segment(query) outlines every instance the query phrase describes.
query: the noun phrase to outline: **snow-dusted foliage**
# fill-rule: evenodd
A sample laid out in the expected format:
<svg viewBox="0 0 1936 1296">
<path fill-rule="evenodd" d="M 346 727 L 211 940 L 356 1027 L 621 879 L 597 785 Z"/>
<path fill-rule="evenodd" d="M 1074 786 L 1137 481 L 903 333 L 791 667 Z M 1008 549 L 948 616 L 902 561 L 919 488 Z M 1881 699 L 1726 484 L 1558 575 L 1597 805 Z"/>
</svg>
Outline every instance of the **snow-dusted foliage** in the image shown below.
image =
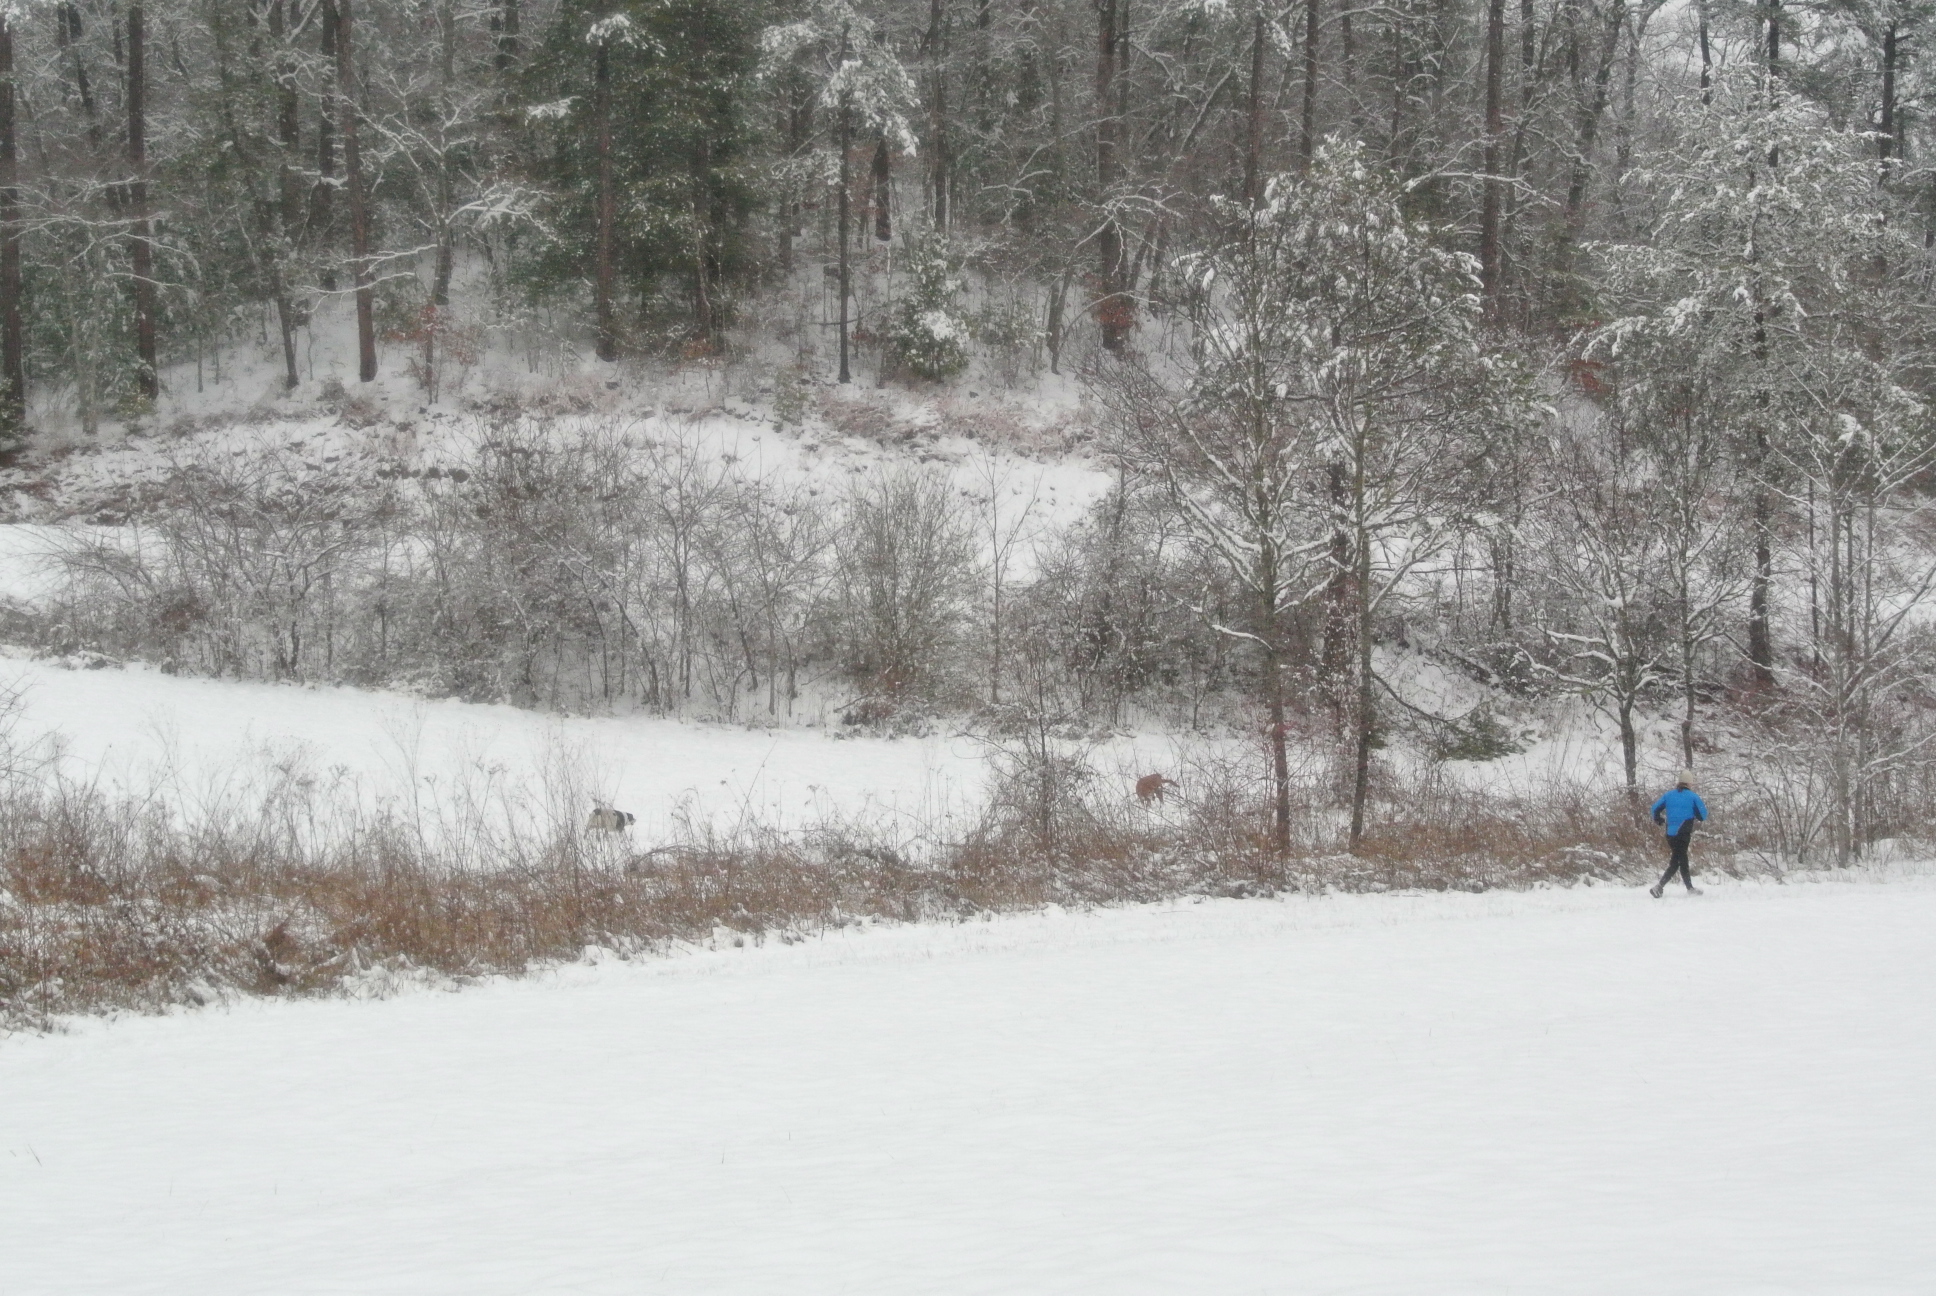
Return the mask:
<svg viewBox="0 0 1936 1296">
<path fill-rule="evenodd" d="M 1273 735 L 1270 776 L 1281 797 L 1302 740 L 1315 784 L 1354 808 L 1346 841 L 1376 850 L 1378 786 L 1407 760 L 1503 749 L 1577 703 L 1598 711 L 1615 784 L 1636 791 L 1667 766 L 1736 761 L 1791 852 L 1851 855 L 1905 823 L 1936 758 L 1931 666 L 1932 248 L 1929 16 L 1916 6 L 1661 6 L 1604 0 L 1344 10 L 1089 0 L 897 6 L 878 0 L 602 0 L 204 5 L 73 0 L 0 12 L 0 443 L 10 516 L 127 523 L 145 538 L 92 534 L 65 621 L 21 614 L 16 637 L 59 651 L 143 654 L 185 670 L 370 682 L 531 703 L 784 716 L 799 677 L 846 690 L 851 715 L 1032 704 L 1036 723 L 1250 725 Z M 946 475 L 986 447 L 1090 482 L 1015 564 L 975 553 L 898 649 L 871 572 L 848 571 L 867 490 L 792 488 L 671 449 L 667 421 L 731 408 L 737 426 L 878 473 L 906 452 Z M 356 431 L 360 456 L 270 475 L 207 429 L 224 420 L 275 447 Z M 556 419 L 594 413 L 655 428 L 596 449 Z M 130 437 L 152 468 L 110 480 L 104 457 L 59 455 Z M 969 491 L 953 506 L 999 514 L 1012 502 Z M 1493 713 L 1513 741 L 1464 742 Z M 195 529 L 244 536 L 233 554 Z"/>
<path fill-rule="evenodd" d="M 849 0 L 810 0 L 804 18 L 768 28 L 762 38 L 762 69 L 769 79 L 782 79 L 787 68 L 799 63 L 812 65 L 817 83 L 815 100 L 821 109 L 850 111 L 861 124 L 886 132 L 900 149 L 912 154 L 918 146 L 908 118 L 919 101 L 913 82 L 869 10 Z"/>
<path fill-rule="evenodd" d="M 1844 862 L 1877 830 L 1872 802 L 1902 764 L 1920 762 L 1936 731 L 1921 691 L 1933 657 L 1918 610 L 1936 578 L 1922 482 L 1936 461 L 1922 371 L 1930 251 L 1921 232 L 1892 217 L 1866 133 L 1838 126 L 1809 101 L 1727 82 L 1705 103 L 1686 100 L 1679 137 L 1648 167 L 1629 178 L 1650 237 L 1599 248 L 1607 299 L 1618 313 L 1590 339 L 1586 362 L 1603 366 L 1616 416 L 1642 430 L 1658 465 L 1659 520 L 1649 534 L 1671 540 L 1674 552 L 1647 566 L 1673 572 L 1668 620 L 1679 624 L 1681 675 L 1692 677 L 1691 642 L 1719 637 L 1718 609 L 1743 589 L 1750 595 L 1743 644 L 1758 687 L 1780 695 L 1780 723 L 1821 743 L 1819 830 Z M 1783 547 L 1799 572 L 1812 643 L 1805 657 L 1781 654 L 1774 644 L 1776 567 Z M 1673 501 L 1705 496 L 1733 479 L 1733 507 L 1675 506 Z"/>
<path fill-rule="evenodd" d="M 1491 430 L 1523 417 L 1511 366 L 1481 345 L 1479 287 L 1472 259 L 1444 248 L 1434 229 L 1403 214 L 1398 185 L 1374 167 L 1362 146 L 1333 140 L 1320 149 L 1309 175 L 1273 177 L 1256 208 L 1226 207 L 1230 233 L 1218 247 L 1180 261 L 1193 327 L 1187 358 L 1173 375 L 1157 365 L 1103 365 L 1101 380 L 1112 392 L 1124 451 L 1168 483 L 1172 501 L 1194 538 L 1217 555 L 1250 596 L 1250 611 L 1219 631 L 1249 640 L 1262 652 L 1263 689 L 1278 747 L 1280 832 L 1287 794 L 1282 745 L 1288 671 L 1302 664 L 1350 699 L 1358 735 L 1352 839 L 1360 834 L 1374 725 L 1373 619 L 1411 571 L 1445 547 L 1454 516 L 1487 488 L 1474 474 Z M 1320 651 L 1314 656 L 1291 624 L 1298 609 L 1322 599 L 1328 603 Z"/>
<path fill-rule="evenodd" d="M 899 259 L 900 284 L 892 316 L 882 335 L 882 343 L 893 363 L 914 377 L 926 380 L 943 380 L 957 375 L 967 367 L 970 326 L 960 307 L 965 284 L 952 262 L 947 241 L 931 232 L 908 239 Z"/>
</svg>

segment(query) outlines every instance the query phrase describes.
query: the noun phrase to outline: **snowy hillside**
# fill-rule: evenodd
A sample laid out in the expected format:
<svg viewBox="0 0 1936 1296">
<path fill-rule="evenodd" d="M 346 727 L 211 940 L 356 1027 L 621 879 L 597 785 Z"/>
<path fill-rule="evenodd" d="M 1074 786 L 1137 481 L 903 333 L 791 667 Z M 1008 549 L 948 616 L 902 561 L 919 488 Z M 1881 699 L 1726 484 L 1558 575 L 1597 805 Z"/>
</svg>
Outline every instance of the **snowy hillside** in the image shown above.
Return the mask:
<svg viewBox="0 0 1936 1296">
<path fill-rule="evenodd" d="M 1653 902 L 1631 889 L 1290 899 L 1008 918 L 949 927 L 864 928 L 789 947 L 725 948 L 639 964 L 597 959 L 541 978 L 374 1002 L 240 1003 L 221 1011 L 96 1023 L 0 1046 L 0 1203 L 8 1296 L 306 1293 L 910 1293 L 1497 1293 L 1698 1296 L 1737 1292 L 1921 1294 L 1936 1266 L 1932 1003 L 1936 879 L 1917 870 L 1784 886 L 1717 882 L 1706 897 Z"/>
</svg>

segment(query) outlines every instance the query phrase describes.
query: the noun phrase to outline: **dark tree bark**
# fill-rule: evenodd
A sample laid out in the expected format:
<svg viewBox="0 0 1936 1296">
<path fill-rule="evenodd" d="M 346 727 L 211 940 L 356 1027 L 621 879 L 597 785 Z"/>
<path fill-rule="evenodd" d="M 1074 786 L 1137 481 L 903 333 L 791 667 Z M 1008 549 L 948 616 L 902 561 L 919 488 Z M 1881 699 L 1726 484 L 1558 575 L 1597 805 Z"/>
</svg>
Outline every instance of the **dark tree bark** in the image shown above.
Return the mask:
<svg viewBox="0 0 1936 1296">
<path fill-rule="evenodd" d="M 1300 146 L 1301 169 L 1308 172 L 1314 158 L 1316 138 L 1316 115 L 1320 67 L 1320 40 L 1321 0 L 1306 0 L 1305 20 L 1304 81 L 1302 92 Z M 1260 41 L 1263 33 L 1260 26 L 1257 35 Z"/>
<path fill-rule="evenodd" d="M 1289 855 L 1291 814 L 1287 708 L 1285 694 L 1281 620 L 1275 609 L 1267 606 L 1264 610 L 1264 681 L 1272 765 L 1273 805 L 1272 843 L 1274 851 L 1281 860 Z"/>
<path fill-rule="evenodd" d="M 294 239 L 302 218 L 298 160 L 300 152 L 300 103 L 296 79 L 296 63 L 288 44 L 287 0 L 275 0 L 269 15 L 270 32 L 276 46 L 274 66 L 278 142 L 281 152 L 279 174 L 280 224 L 285 236 Z"/>
<path fill-rule="evenodd" d="M 694 340 L 705 354 L 711 354 L 716 343 L 717 323 L 712 293 L 716 269 L 716 258 L 714 254 L 714 218 L 710 180 L 710 139 L 701 131 L 691 163 L 693 172 L 691 201 L 694 229 L 693 264 L 695 296 Z"/>
<path fill-rule="evenodd" d="M 360 162 L 358 119 L 359 115 L 355 73 L 352 0 L 337 0 L 336 79 L 338 115 L 341 129 L 350 214 L 352 262 L 358 332 L 360 382 L 372 382 L 378 374 L 373 312 L 373 272 L 369 250 L 370 228 L 365 180 Z"/>
<path fill-rule="evenodd" d="M 1757 479 L 1753 503 L 1754 571 L 1750 581 L 1747 638 L 1752 678 L 1757 688 L 1766 689 L 1774 685 L 1773 649 L 1770 619 L 1772 588 L 1772 556 L 1773 508 L 1772 491 Z M 1754 470 L 1758 477 L 1765 471 L 1768 457 L 1768 439 L 1765 430 L 1757 429 L 1754 441 Z"/>
<path fill-rule="evenodd" d="M 1572 164 L 1562 215 L 1554 265 L 1561 293 L 1568 291 L 1564 283 L 1571 272 L 1573 251 L 1584 228 L 1587 213 L 1586 200 L 1593 173 L 1593 159 L 1597 138 L 1610 98 L 1611 75 L 1625 18 L 1625 0 L 1612 0 L 1608 6 L 1604 34 L 1595 60 L 1591 90 L 1580 106 L 1576 122 Z"/>
<path fill-rule="evenodd" d="M 1882 46 L 1882 69 L 1881 100 L 1878 145 L 1883 178 L 1887 180 L 1892 174 L 1898 152 L 1896 100 L 1897 96 L 1896 78 L 1899 53 L 1898 36 L 1898 24 L 1892 21 L 1884 32 Z"/>
<path fill-rule="evenodd" d="M 838 279 L 839 383 L 851 383 L 849 344 L 850 261 L 849 251 L 851 222 L 849 160 L 852 143 L 851 93 L 843 90 L 838 104 L 837 143 L 839 156 L 838 175 Z M 849 32 L 843 26 L 840 56 L 843 65 L 849 52 Z"/>
<path fill-rule="evenodd" d="M 336 184 L 336 106 L 340 92 L 336 84 L 338 11 L 334 0 L 322 0 L 319 41 L 327 82 L 320 97 L 317 132 L 317 182 L 311 194 L 310 227 L 312 238 L 327 238 L 333 221 Z M 335 291 L 336 283 L 334 271 L 326 265 L 321 278 L 322 287 L 327 291 Z"/>
<path fill-rule="evenodd" d="M 87 131 L 89 142 L 98 151 L 102 141 L 98 109 L 92 92 L 91 81 L 82 53 L 82 42 L 85 29 L 79 8 L 69 0 L 64 0 L 56 9 L 57 31 L 57 48 L 65 57 L 64 61 L 71 70 L 71 76 L 64 75 L 64 88 L 70 94 L 78 98 L 88 125 Z"/>
<path fill-rule="evenodd" d="M 272 75 L 274 81 L 279 158 L 272 247 L 265 254 L 277 315 L 279 332 L 285 365 L 284 389 L 292 391 L 299 385 L 299 371 L 296 353 L 294 305 L 289 291 L 286 264 L 289 252 L 299 235 L 302 211 L 298 161 L 300 142 L 300 105 L 295 82 L 296 64 L 289 46 L 288 8 L 286 0 L 273 0 L 268 11 L 269 31 L 275 46 Z"/>
<path fill-rule="evenodd" d="M 884 132 L 879 139 L 872 159 L 872 178 L 875 236 L 877 240 L 884 243 L 891 241 L 892 232 L 890 206 L 891 186 L 891 172 L 889 146 Z"/>
<path fill-rule="evenodd" d="M 1097 0 L 1098 38 L 1095 74 L 1096 162 L 1099 201 L 1104 209 L 1098 235 L 1098 313 L 1103 347 L 1112 352 L 1121 352 L 1133 321 L 1133 312 L 1124 290 L 1125 248 L 1123 233 L 1113 213 L 1113 192 L 1121 177 L 1121 164 L 1117 154 L 1119 118 L 1115 95 L 1115 81 L 1117 73 L 1119 0 Z"/>
<path fill-rule="evenodd" d="M 1360 131 L 1362 120 L 1356 93 L 1355 74 L 1357 54 L 1351 7 L 1348 3 L 1340 6 L 1339 23 L 1338 75 L 1343 93 L 1346 116 L 1354 133 Z"/>
<path fill-rule="evenodd" d="M 787 142 L 787 157 L 792 160 L 801 156 L 811 138 L 813 98 L 805 82 L 789 73 L 789 102 L 782 131 Z M 790 187 L 779 202 L 778 260 L 781 273 L 789 276 L 794 268 L 794 243 L 800 219 L 800 203 Z"/>
<path fill-rule="evenodd" d="M 24 329 L 21 296 L 22 288 L 16 109 L 12 15 L 0 10 L 0 447 L 19 438 L 25 427 Z"/>
<path fill-rule="evenodd" d="M 1488 317 L 1497 318 L 1501 285 L 1501 257 L 1500 234 L 1505 179 L 1500 175 L 1503 122 L 1503 67 L 1505 59 L 1505 0 L 1488 0 L 1486 44 L 1484 184 L 1483 188 L 1479 255 L 1484 296 Z"/>
<path fill-rule="evenodd" d="M 1264 129 L 1263 93 L 1264 45 L 1266 34 L 1266 22 L 1261 0 L 1258 5 L 1253 21 L 1246 117 L 1246 130 L 1243 193 L 1248 206 L 1255 211 L 1261 202 L 1262 174 L 1262 145 Z"/>
<path fill-rule="evenodd" d="M 455 166 L 449 141 L 446 137 L 438 162 L 437 193 L 437 246 L 430 303 L 441 313 L 449 304 L 449 289 L 454 270 L 454 233 L 451 216 L 455 206 Z M 457 15 L 453 0 L 440 0 L 438 15 L 440 41 L 439 64 L 441 108 L 446 122 L 455 117 L 455 52 Z"/>
<path fill-rule="evenodd" d="M 1357 660 L 1353 783 L 1348 848 L 1355 855 L 1363 840 L 1369 789 L 1371 756 L 1376 728 L 1376 712 L 1373 685 L 1373 640 L 1371 574 L 1371 544 L 1361 526 L 1355 534 L 1354 590 L 1356 613 Z M 1356 509 L 1362 513 L 1364 485 L 1361 474 L 1353 486 Z"/>
<path fill-rule="evenodd" d="M 1704 106 L 1712 103 L 1712 56 L 1708 8 L 1704 0 L 1697 4 L 1697 36 L 1701 61 L 1699 83 Z"/>
<path fill-rule="evenodd" d="M 952 167 L 947 119 L 946 55 L 947 47 L 947 16 L 945 0 L 930 0 L 929 25 L 923 39 L 931 74 L 929 131 L 930 137 L 930 217 L 935 230 L 946 232 L 950 217 L 949 193 Z"/>
<path fill-rule="evenodd" d="M 502 0 L 491 19 L 491 30 L 495 36 L 496 52 L 494 56 L 494 67 L 500 74 L 514 69 L 520 57 L 520 24 L 521 20 L 519 0 Z"/>
<path fill-rule="evenodd" d="M 993 133 L 996 124 L 992 37 L 993 0 L 976 0 L 974 67 L 976 111 L 976 126 L 984 138 Z"/>
<path fill-rule="evenodd" d="M 594 271 L 596 354 L 601 361 L 610 362 L 617 360 L 617 340 L 614 317 L 616 204 L 612 157 L 611 80 L 608 42 L 600 41 L 595 51 L 593 122 L 598 187 Z"/>
<path fill-rule="evenodd" d="M 454 166 L 449 139 L 445 135 L 437 161 L 436 233 L 437 241 L 429 305 L 420 326 L 423 355 L 423 386 L 430 400 L 438 399 L 440 377 L 438 344 L 445 329 L 450 286 L 454 270 Z M 439 109 L 445 123 L 454 119 L 456 13 L 453 0 L 440 0 L 436 10 L 439 33 Z"/>
<path fill-rule="evenodd" d="M 145 26 L 143 5 L 131 4 L 127 16 L 127 158 L 131 175 L 129 191 L 132 218 L 130 248 L 137 361 L 137 390 L 152 403 L 159 395 L 156 325 L 156 296 L 146 174 L 145 133 Z"/>
</svg>

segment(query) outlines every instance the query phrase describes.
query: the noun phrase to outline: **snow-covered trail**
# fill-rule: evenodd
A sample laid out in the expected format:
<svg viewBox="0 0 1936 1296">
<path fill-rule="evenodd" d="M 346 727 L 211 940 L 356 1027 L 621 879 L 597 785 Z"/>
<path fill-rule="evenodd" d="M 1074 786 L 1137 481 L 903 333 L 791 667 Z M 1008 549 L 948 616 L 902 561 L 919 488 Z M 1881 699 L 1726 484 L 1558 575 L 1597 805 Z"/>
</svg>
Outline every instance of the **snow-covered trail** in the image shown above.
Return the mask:
<svg viewBox="0 0 1936 1296">
<path fill-rule="evenodd" d="M 841 934 L 802 945 L 573 967 L 540 979 L 378 1001 L 258 1004 L 0 1042 L 0 1285 L 10 1296 L 267 1293 L 1111 1293 L 1929 1293 L 1936 1261 L 1936 877 L 1716 886 L 1706 898 L 1651 901 L 1639 890 L 1232 901 Z"/>
</svg>

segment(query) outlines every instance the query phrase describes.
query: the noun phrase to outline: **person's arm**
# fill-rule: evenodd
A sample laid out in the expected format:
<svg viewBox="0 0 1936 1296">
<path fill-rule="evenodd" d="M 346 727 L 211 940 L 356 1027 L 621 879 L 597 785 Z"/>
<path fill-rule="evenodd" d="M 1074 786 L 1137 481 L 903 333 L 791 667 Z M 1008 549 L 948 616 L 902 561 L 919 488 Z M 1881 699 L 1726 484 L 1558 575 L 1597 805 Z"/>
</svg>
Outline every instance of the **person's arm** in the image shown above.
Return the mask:
<svg viewBox="0 0 1936 1296">
<path fill-rule="evenodd" d="M 1650 814 L 1652 821 L 1658 825 L 1663 823 L 1667 794 L 1662 794 L 1651 807 Z"/>
<path fill-rule="evenodd" d="M 1708 813 L 1704 802 L 1700 797 L 1698 793 L 1693 794 L 1694 800 L 1694 807 L 1696 816 L 1701 822 L 1706 822 L 1708 818 Z"/>
</svg>

